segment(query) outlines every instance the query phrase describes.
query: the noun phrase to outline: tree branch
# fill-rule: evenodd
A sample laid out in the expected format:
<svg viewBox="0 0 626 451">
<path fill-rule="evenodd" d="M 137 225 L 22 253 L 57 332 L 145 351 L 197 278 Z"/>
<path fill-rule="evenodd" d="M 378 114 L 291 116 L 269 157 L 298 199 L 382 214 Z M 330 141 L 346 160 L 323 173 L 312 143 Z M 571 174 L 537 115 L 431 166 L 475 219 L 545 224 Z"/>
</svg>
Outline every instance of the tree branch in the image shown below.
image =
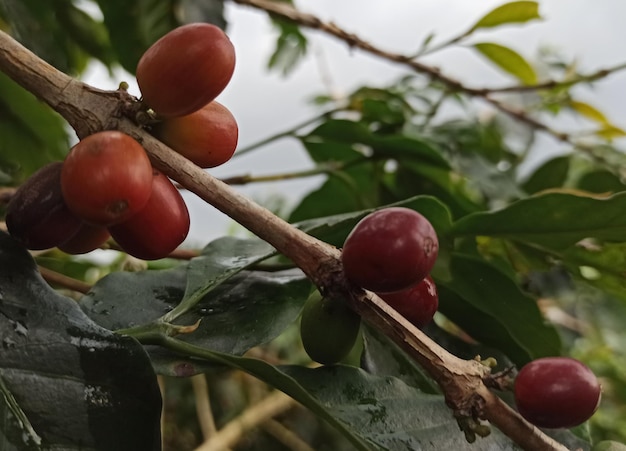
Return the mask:
<svg viewBox="0 0 626 451">
<path fill-rule="evenodd" d="M 467 86 L 458 80 L 443 74 L 439 68 L 422 63 L 414 56 L 401 54 L 387 51 L 373 45 L 354 34 L 348 32 L 331 22 L 325 22 L 313 15 L 298 11 L 288 3 L 266 0 L 230 0 L 235 3 L 262 10 L 270 14 L 295 23 L 301 26 L 317 30 L 342 40 L 351 48 L 357 48 L 365 52 L 389 61 L 403 65 L 415 72 L 422 74 L 444 85 L 449 92 L 461 92 L 471 97 L 480 98 L 501 112 L 532 128 L 546 133 L 561 141 L 567 142 L 587 151 L 591 149 L 572 142 L 569 134 L 554 130 L 531 116 L 525 111 L 506 105 L 492 95 L 507 92 L 525 92 L 549 89 L 559 86 L 571 86 L 578 83 L 595 81 L 606 77 L 614 72 L 626 69 L 626 62 L 607 69 L 602 69 L 588 75 L 582 75 L 570 80 L 560 81 L 552 80 L 534 85 L 524 86 L 517 85 L 499 88 L 475 88 Z"/>
<path fill-rule="evenodd" d="M 106 129 L 119 129 L 141 142 L 155 166 L 187 189 L 229 216 L 287 256 L 316 284 L 325 295 L 344 298 L 364 320 L 388 336 L 424 367 L 442 388 L 448 404 L 457 414 L 477 416 L 488 420 L 525 449 L 536 451 L 566 449 L 520 417 L 482 383 L 489 370 L 477 361 L 465 361 L 449 353 L 401 316 L 374 294 L 349 285 L 343 274 L 339 250 L 297 229 L 218 180 L 153 137 L 121 113 L 133 114 L 137 107 L 137 101 L 123 90 L 111 92 L 98 90 L 64 75 L 23 47 L 4 32 L 0 32 L 0 69 L 18 83 L 54 108 L 67 120 L 81 138 L 89 134 Z"/>
</svg>

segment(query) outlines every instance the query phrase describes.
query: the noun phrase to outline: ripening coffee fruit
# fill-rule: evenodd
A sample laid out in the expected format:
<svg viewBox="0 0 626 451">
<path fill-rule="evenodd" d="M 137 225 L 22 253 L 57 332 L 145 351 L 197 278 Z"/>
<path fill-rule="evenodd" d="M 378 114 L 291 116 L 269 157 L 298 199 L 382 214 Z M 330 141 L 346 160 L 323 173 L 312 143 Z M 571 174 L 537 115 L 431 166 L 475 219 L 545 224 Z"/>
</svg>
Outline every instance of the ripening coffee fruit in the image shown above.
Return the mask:
<svg viewBox="0 0 626 451">
<path fill-rule="evenodd" d="M 103 226 L 94 225 L 83 222 L 76 233 L 70 238 L 57 247 L 62 251 L 68 254 L 75 255 L 88 253 L 98 248 L 107 241 L 110 236 L 110 234 L 107 228 Z"/>
<path fill-rule="evenodd" d="M 431 272 L 438 254 L 438 240 L 435 230 L 427 219 L 416 211 L 401 207 L 392 207 L 376 211 L 363 218 L 354 228 L 345 241 L 341 257 L 346 277 L 354 284 L 366 289 L 379 293 L 393 292 L 406 289 L 420 282 Z"/>
<path fill-rule="evenodd" d="M 428 324 L 432 319 L 438 308 L 438 295 L 436 286 L 431 276 L 427 276 L 421 282 L 405 290 L 388 293 L 379 293 L 379 296 L 405 318 L 417 327 L 422 328 Z"/>
<path fill-rule="evenodd" d="M 154 260 L 166 257 L 183 242 L 189 232 L 190 222 L 189 214 L 184 200 L 177 189 L 167 177 L 155 169 L 153 173 L 152 193 L 146 205 L 141 210 L 126 221 L 109 227 L 109 231 L 114 240 L 129 254 L 144 260 Z"/>
<path fill-rule="evenodd" d="M 191 114 L 210 102 L 221 93 L 231 79 L 235 64 L 235 52 L 234 47 L 227 35 L 217 26 L 206 23 L 192 23 L 174 29 L 155 42 L 142 56 L 137 66 L 136 77 L 144 102 L 161 117 L 173 117 Z"/>
<path fill-rule="evenodd" d="M 596 410 L 600 402 L 601 396 L 601 387 L 599 381 L 591 370 L 581 362 L 575 359 L 567 357 L 546 357 L 529 362 L 519 372 L 516 378 L 514 388 L 515 400 L 519 413 L 529 422 L 539 427 L 548 428 L 570 428 L 578 425 L 588 420 Z"/>
<path fill-rule="evenodd" d="M 309 298 L 304 306 L 301 317 L 300 330 L 303 347 L 311 359 L 322 364 L 335 364 L 347 356 L 355 344 L 360 330 L 360 317 L 354 312 L 341 300 L 324 298 L 316 291 Z"/>
<path fill-rule="evenodd" d="M 127 220 L 141 209 L 148 202 L 152 189 L 152 165 L 143 147 L 129 135 L 116 131 L 103 131 L 86 137 L 74 146 L 66 158 L 61 175 L 61 187 L 66 204 L 75 215 L 92 224 L 107 226 Z"/>
<path fill-rule="evenodd" d="M 16 191 L 7 205 L 6 218 L 6 223 L 9 233 L 29 249 L 38 250 L 48 249 L 59 245 L 69 239 L 79 228 L 83 221 L 70 211 L 63 198 L 61 187 L 61 180 L 62 162 L 53 162 L 43 167 L 30 176 Z"/>
<path fill-rule="evenodd" d="M 218 166 L 228 161 L 235 152 L 238 140 L 238 125 L 232 113 L 225 107 L 216 101 L 212 101 L 196 112 L 180 117 L 167 118 L 155 126 L 154 131 L 155 136 L 170 147 L 197 165 L 203 168 L 209 168 Z"/>
</svg>

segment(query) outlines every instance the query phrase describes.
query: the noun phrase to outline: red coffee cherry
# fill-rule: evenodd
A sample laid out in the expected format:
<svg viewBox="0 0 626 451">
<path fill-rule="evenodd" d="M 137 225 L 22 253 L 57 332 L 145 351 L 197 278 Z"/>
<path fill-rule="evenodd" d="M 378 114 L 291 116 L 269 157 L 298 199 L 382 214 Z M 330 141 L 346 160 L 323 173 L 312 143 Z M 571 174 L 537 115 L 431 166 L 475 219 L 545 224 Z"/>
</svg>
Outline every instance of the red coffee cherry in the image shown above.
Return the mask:
<svg viewBox="0 0 626 451">
<path fill-rule="evenodd" d="M 74 255 L 83 254 L 90 252 L 98 248 L 107 241 L 110 236 L 110 234 L 107 228 L 103 226 L 94 225 L 83 222 L 76 233 L 68 240 L 57 247 L 63 252 Z"/>
<path fill-rule="evenodd" d="M 354 228 L 345 241 L 341 257 L 346 277 L 355 284 L 363 288 L 379 293 L 393 292 L 403 290 L 417 284 L 430 273 L 438 254 L 438 241 L 436 233 L 428 220 L 418 212 L 402 207 L 392 207 L 376 211 L 363 218 Z"/>
<path fill-rule="evenodd" d="M 63 198 L 61 187 L 61 180 L 62 162 L 53 162 L 43 167 L 30 176 L 16 191 L 7 205 L 6 218 L 7 229 L 11 235 L 30 249 L 37 250 L 47 249 L 57 246 L 70 238 L 78 229 L 82 221 L 69 210 Z"/>
<path fill-rule="evenodd" d="M 148 202 L 144 208 L 125 222 L 109 227 L 110 234 L 116 242 L 129 254 L 144 260 L 154 260 L 166 257 L 183 242 L 188 233 L 190 225 L 190 217 L 184 200 L 176 188 L 167 177 L 158 171 L 154 169 L 154 180 L 152 184 L 152 193 Z"/>
<path fill-rule="evenodd" d="M 89 136 L 74 146 L 64 162 L 61 177 L 61 185 L 65 201 L 72 212 L 88 223 L 107 226 L 125 221 L 141 209 L 147 202 L 152 190 L 152 168 L 146 153 L 140 144 L 128 135 L 117 131 L 104 131 Z"/>
<path fill-rule="evenodd" d="M 192 113 L 207 104 L 220 94 L 231 79 L 235 64 L 235 50 L 227 35 L 217 26 L 205 23 L 192 23 L 172 30 L 157 41 L 144 53 L 137 66 L 136 77 L 145 103 L 161 116 L 165 117 L 182 116 Z"/>
<path fill-rule="evenodd" d="M 438 295 L 435 283 L 429 275 L 416 285 L 405 290 L 391 293 L 380 293 L 379 296 L 405 318 L 417 327 L 422 328 L 428 324 L 432 319 L 438 308 Z"/>
<path fill-rule="evenodd" d="M 234 153 L 238 142 L 238 126 L 236 120 L 228 109 L 216 101 L 212 101 L 196 112 L 184 116 L 168 118 L 157 125 L 154 129 L 155 136 L 176 151 L 202 168 L 208 168 L 218 166 L 228 161 Z"/>
<path fill-rule="evenodd" d="M 537 426 L 547 428 L 568 428 L 576 426 L 588 420 L 596 410 L 601 398 L 601 387 L 599 381 L 590 369 L 580 361 L 566 357 L 547 357 L 535 360 L 525 365 L 516 377 L 514 390 L 516 404 L 520 414 L 528 421 Z"/>
</svg>

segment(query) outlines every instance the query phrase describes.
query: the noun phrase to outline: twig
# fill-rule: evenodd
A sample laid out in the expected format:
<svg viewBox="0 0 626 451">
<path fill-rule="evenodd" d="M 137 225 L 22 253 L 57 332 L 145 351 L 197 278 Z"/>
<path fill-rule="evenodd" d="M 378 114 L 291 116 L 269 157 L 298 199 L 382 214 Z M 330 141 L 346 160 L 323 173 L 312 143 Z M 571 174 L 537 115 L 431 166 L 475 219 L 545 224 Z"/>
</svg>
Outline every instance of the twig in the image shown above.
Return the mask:
<svg viewBox="0 0 626 451">
<path fill-rule="evenodd" d="M 453 78 L 443 74 L 439 68 L 422 63 L 413 56 L 396 53 L 384 50 L 369 43 L 355 34 L 348 32 L 331 22 L 325 22 L 314 15 L 300 12 L 287 3 L 264 0 L 230 0 L 235 3 L 256 8 L 311 29 L 317 30 L 342 40 L 351 48 L 356 48 L 386 60 L 406 66 L 415 72 L 420 73 L 442 84 L 451 92 L 462 92 L 469 96 L 480 98 L 507 115 L 533 128 L 547 133 L 562 141 L 571 142 L 568 134 L 553 130 L 546 125 L 528 115 L 525 111 L 516 109 L 504 104 L 492 95 L 504 92 L 517 92 L 541 90 L 563 85 L 568 86 L 578 83 L 589 81 L 594 81 L 626 68 L 626 62 L 608 69 L 603 69 L 591 74 L 561 82 L 555 81 L 550 81 L 530 86 L 517 86 L 498 88 L 472 88 Z M 589 152 L 588 148 L 581 148 Z"/>
<path fill-rule="evenodd" d="M 161 375 L 157 375 L 157 381 L 161 397 L 162 402 L 161 407 L 160 424 L 161 438 L 161 448 L 164 449 L 165 439 L 164 435 L 166 428 L 165 429 L 166 421 L 166 401 L 165 403 L 166 386 L 165 388 L 166 382 L 165 377 Z"/>
<path fill-rule="evenodd" d="M 273 419 L 269 419 L 261 425 L 264 430 L 292 451 L 316 451 L 310 446 L 295 433 L 287 428 L 278 421 Z"/>
<path fill-rule="evenodd" d="M 590 83 L 607 77 L 612 74 L 626 69 L 626 63 L 621 63 L 614 66 L 598 70 L 589 74 L 580 74 L 565 80 L 548 80 L 540 83 L 529 85 L 515 85 L 496 88 L 489 88 L 485 90 L 491 93 L 524 92 L 529 92 L 553 89 L 557 87 L 569 87 L 583 83 Z"/>
<path fill-rule="evenodd" d="M 251 183 L 269 182 L 308 177 L 335 172 L 345 168 L 350 163 L 342 162 L 329 162 L 325 164 L 320 164 L 316 167 L 308 170 L 286 173 L 273 174 L 262 176 L 243 175 L 230 177 L 221 179 L 222 182 L 231 185 L 243 185 Z"/>
<path fill-rule="evenodd" d="M 274 391 L 260 402 L 251 406 L 247 409 L 239 416 L 232 420 L 216 433 L 210 440 L 206 441 L 194 451 L 222 451 L 226 448 L 234 446 L 247 431 L 261 424 L 267 420 L 287 410 L 292 407 L 295 401 L 285 394 L 279 391 Z"/>
<path fill-rule="evenodd" d="M 233 158 L 238 157 L 256 149 L 262 147 L 280 139 L 288 137 L 295 137 L 295 134 L 301 129 L 320 121 L 338 111 L 341 109 L 333 109 L 306 120 L 294 126 L 287 130 L 275 134 L 248 145 L 237 150 L 233 157 Z"/>
<path fill-rule="evenodd" d="M 482 381 L 489 371 L 478 362 L 462 360 L 448 352 L 401 316 L 376 295 L 351 286 L 344 277 L 339 250 L 297 229 L 220 181 L 156 139 L 125 116 L 137 108 L 137 100 L 124 91 L 109 92 L 98 90 L 60 72 L 25 48 L 7 34 L 0 31 L 0 69 L 22 86 L 50 105 L 65 118 L 81 138 L 103 129 L 116 129 L 124 132 L 141 142 L 156 167 L 177 182 L 238 222 L 292 260 L 326 296 L 344 298 L 365 321 L 392 339 L 424 368 L 442 388 L 448 405 L 458 414 L 474 415 L 489 420 L 519 445 L 533 451 L 550 451 L 567 449 L 524 420 L 486 387 Z"/>
<path fill-rule="evenodd" d="M 217 430 L 211 408 L 210 404 L 210 400 L 208 387 L 205 374 L 201 373 L 190 377 L 195 397 L 196 410 L 199 424 L 202 431 L 204 441 L 208 440 L 216 434 Z"/>
<path fill-rule="evenodd" d="M 85 294 L 88 293 L 91 288 L 91 285 L 76 279 L 70 277 L 52 270 L 43 266 L 39 266 L 39 271 L 44 279 L 50 284 L 56 285 L 78 292 Z"/>
</svg>

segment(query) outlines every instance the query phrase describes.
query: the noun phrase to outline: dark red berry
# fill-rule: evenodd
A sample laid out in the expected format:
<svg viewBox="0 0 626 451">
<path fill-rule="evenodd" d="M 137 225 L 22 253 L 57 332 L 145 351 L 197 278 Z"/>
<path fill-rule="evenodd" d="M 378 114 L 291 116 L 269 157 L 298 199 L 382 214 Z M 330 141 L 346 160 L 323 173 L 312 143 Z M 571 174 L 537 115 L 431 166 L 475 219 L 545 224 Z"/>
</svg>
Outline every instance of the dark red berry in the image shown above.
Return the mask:
<svg viewBox="0 0 626 451">
<path fill-rule="evenodd" d="M 188 234 L 190 223 L 190 218 L 185 202 L 177 189 L 167 177 L 155 169 L 153 173 L 152 192 L 145 207 L 125 222 L 109 227 L 109 231 L 114 240 L 129 254 L 144 260 L 153 260 L 165 257 L 182 243 Z"/>
<path fill-rule="evenodd" d="M 63 198 L 61 187 L 61 174 L 63 166 L 63 162 L 53 162 L 43 167 L 29 177 L 16 191 L 7 205 L 6 219 L 7 229 L 12 236 L 23 243 L 29 249 L 38 250 L 52 248 L 64 242 L 76 233 L 82 221 L 69 210 Z"/>
<path fill-rule="evenodd" d="M 345 241 L 342 253 L 342 261 L 346 277 L 355 284 L 363 288 L 380 293 L 400 291 L 417 284 L 430 273 L 438 254 L 438 240 L 435 230 L 427 219 L 416 211 L 401 207 L 391 207 L 369 214 L 356 225 Z"/>
<path fill-rule="evenodd" d="M 405 290 L 391 293 L 380 293 L 379 296 L 399 313 L 418 328 L 422 328 L 431 321 L 438 307 L 438 295 L 435 283 L 431 277 L 428 276 L 416 285 Z"/>
<path fill-rule="evenodd" d="M 601 387 L 599 381 L 590 369 L 580 361 L 567 357 L 547 357 L 535 360 L 525 365 L 516 377 L 514 390 L 516 403 L 519 413 L 528 421 L 537 426 L 547 428 L 568 428 L 576 426 L 588 420 L 596 410 L 601 398 Z"/>
</svg>

